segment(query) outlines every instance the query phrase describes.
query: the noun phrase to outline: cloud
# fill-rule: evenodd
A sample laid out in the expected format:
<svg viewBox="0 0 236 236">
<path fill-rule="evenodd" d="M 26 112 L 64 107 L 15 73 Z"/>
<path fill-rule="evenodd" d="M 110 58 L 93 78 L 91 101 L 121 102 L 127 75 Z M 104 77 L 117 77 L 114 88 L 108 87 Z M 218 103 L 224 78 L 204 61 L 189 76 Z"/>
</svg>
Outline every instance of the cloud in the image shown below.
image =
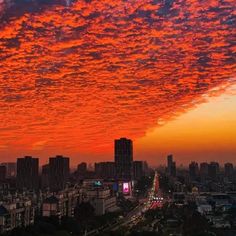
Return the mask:
<svg viewBox="0 0 236 236">
<path fill-rule="evenodd" d="M 134 139 L 143 136 L 147 130 L 158 124 L 160 125 L 204 101 L 203 94 L 213 94 L 212 90 L 234 84 L 236 71 L 235 62 L 235 20 L 236 8 L 233 0 L 225 0 L 223 5 L 218 1 L 203 2 L 198 0 L 165 1 L 147 0 L 115 1 L 107 0 L 81 1 L 73 1 L 69 7 L 64 2 L 54 1 L 35 1 L 2 7 L 6 2 L 1 1 L 1 8 L 4 13 L 4 20 L 0 28 L 0 134 L 9 140 L 9 145 L 21 149 L 41 148 L 55 150 L 66 145 L 76 152 L 86 150 L 96 151 L 95 147 L 112 146 L 112 139 L 122 136 L 129 136 Z M 46 145 L 37 140 L 49 140 Z M 20 127 L 9 130 L 5 127 Z M 225 89 L 218 89 L 220 94 Z M 10 13 L 5 9 L 12 9 Z"/>
</svg>

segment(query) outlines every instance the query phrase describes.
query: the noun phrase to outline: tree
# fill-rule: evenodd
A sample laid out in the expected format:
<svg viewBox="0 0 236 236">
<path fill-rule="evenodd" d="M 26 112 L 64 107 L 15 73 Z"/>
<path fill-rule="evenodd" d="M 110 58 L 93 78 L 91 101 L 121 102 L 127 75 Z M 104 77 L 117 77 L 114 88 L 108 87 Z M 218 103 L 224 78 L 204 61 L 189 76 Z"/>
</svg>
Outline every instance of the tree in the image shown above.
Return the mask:
<svg viewBox="0 0 236 236">
<path fill-rule="evenodd" d="M 206 218 L 202 216 L 201 215 L 201 214 L 195 211 L 195 212 L 184 221 L 183 228 L 184 235 L 187 236 L 204 235 L 204 234 L 209 228 L 209 226 Z"/>
<path fill-rule="evenodd" d="M 95 216 L 94 215 L 95 210 L 93 206 L 88 202 L 82 202 L 82 203 L 78 205 L 75 209 L 75 218 L 80 222 L 85 222 Z"/>
</svg>

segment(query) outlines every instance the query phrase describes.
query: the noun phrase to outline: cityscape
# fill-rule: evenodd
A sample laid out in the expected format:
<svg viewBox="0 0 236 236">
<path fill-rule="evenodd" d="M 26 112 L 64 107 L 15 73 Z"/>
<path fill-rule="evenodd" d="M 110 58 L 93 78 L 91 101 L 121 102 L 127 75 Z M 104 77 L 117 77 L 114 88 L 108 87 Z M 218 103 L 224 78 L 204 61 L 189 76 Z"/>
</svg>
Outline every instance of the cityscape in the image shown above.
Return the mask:
<svg viewBox="0 0 236 236">
<path fill-rule="evenodd" d="M 17 159 L 16 163 L 1 163 L 0 168 L 0 230 L 3 235 L 40 235 L 234 235 L 236 231 L 236 169 L 232 163 L 225 163 L 223 167 L 216 162 L 204 163 L 191 162 L 188 167 L 178 166 L 174 160 L 174 156 L 170 154 L 166 158 L 166 165 L 154 169 L 148 166 L 147 162 L 134 160 L 133 155 L 133 141 L 127 138 L 121 138 L 114 141 L 114 161 L 95 163 L 93 167 L 88 167 L 86 162 L 79 163 L 76 170 L 70 171 L 70 158 L 61 156 L 50 157 L 48 163 L 39 168 L 39 159 L 29 156 Z"/>
<path fill-rule="evenodd" d="M 0 236 L 236 236 L 236 0 L 0 0 Z"/>
</svg>

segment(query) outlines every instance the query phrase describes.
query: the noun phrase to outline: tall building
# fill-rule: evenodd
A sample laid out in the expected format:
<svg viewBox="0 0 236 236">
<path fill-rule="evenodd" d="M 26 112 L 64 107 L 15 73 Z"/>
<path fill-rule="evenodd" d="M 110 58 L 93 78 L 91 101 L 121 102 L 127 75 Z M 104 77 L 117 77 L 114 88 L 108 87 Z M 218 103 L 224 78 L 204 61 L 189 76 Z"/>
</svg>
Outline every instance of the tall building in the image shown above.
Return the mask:
<svg viewBox="0 0 236 236">
<path fill-rule="evenodd" d="M 6 166 L 1 165 L 0 168 L 0 182 L 3 181 L 5 181 L 6 177 Z"/>
<path fill-rule="evenodd" d="M 119 138 L 121 139 L 115 140 L 115 148 L 114 152 L 115 156 L 115 163 L 116 175 L 117 179 L 126 180 L 130 180 L 132 179 L 133 169 L 132 171 L 133 159 L 133 145 L 132 140 L 124 138 Z"/>
<path fill-rule="evenodd" d="M 196 162 L 191 162 L 189 165 L 189 175 L 191 180 L 196 180 L 199 174 L 199 170 L 198 163 Z"/>
<path fill-rule="evenodd" d="M 215 162 L 211 162 L 209 165 L 209 170 L 208 168 L 209 172 L 209 176 L 212 180 L 216 180 L 218 179 L 219 171 L 219 163 Z"/>
<path fill-rule="evenodd" d="M 41 188 L 44 189 L 49 188 L 49 183 L 50 169 L 49 164 L 45 164 L 47 165 L 43 165 L 42 168 L 41 183 Z"/>
<path fill-rule="evenodd" d="M 168 155 L 167 158 L 167 170 L 169 174 L 171 173 L 171 169 L 173 161 L 173 155 L 171 154 L 172 155 Z"/>
<path fill-rule="evenodd" d="M 176 175 L 176 162 L 172 162 L 171 171 L 171 176 L 175 177 Z"/>
<path fill-rule="evenodd" d="M 38 158 L 34 158 L 30 156 L 26 156 L 26 157 L 17 159 L 17 187 L 20 189 L 37 190 L 39 186 L 39 160 Z"/>
<path fill-rule="evenodd" d="M 209 170 L 209 164 L 205 162 L 201 163 L 200 164 L 200 175 L 201 181 L 203 181 L 207 179 L 208 178 Z"/>
<path fill-rule="evenodd" d="M 64 189 L 69 178 L 70 169 L 69 164 L 69 158 L 61 156 L 55 156 L 57 157 L 53 157 L 49 158 L 49 180 L 50 190 L 53 191 L 58 191 Z"/>
<path fill-rule="evenodd" d="M 1 163 L 1 165 L 6 167 L 6 178 L 15 178 L 16 176 L 17 169 L 16 167 L 16 163 L 14 162 L 4 162 L 6 163 Z"/>
<path fill-rule="evenodd" d="M 96 177 L 100 178 L 111 179 L 115 178 L 115 163 L 113 162 L 98 162 L 100 163 L 95 163 L 95 171 Z"/>
<path fill-rule="evenodd" d="M 167 171 L 169 175 L 175 177 L 176 175 L 176 162 L 173 161 L 173 155 L 168 155 L 167 158 Z"/>
<path fill-rule="evenodd" d="M 134 175 L 133 175 L 135 180 L 139 180 L 140 179 L 144 176 L 145 176 L 145 172 L 144 167 L 145 169 L 145 163 L 142 161 L 134 161 L 133 164 L 133 169 Z"/>
<path fill-rule="evenodd" d="M 225 163 L 224 168 L 224 172 L 226 177 L 230 179 L 233 178 L 234 172 L 234 167 L 232 163 Z"/>
</svg>

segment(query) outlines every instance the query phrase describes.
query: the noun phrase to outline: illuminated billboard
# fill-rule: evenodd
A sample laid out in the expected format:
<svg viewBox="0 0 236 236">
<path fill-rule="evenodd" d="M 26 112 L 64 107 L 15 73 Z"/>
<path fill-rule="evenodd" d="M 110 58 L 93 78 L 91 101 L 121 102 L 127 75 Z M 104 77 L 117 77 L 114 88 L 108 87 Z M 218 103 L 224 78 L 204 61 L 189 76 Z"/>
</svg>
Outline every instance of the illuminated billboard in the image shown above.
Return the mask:
<svg viewBox="0 0 236 236">
<path fill-rule="evenodd" d="M 123 194 L 129 194 L 130 192 L 130 187 L 129 183 L 125 182 L 123 184 Z"/>
</svg>

